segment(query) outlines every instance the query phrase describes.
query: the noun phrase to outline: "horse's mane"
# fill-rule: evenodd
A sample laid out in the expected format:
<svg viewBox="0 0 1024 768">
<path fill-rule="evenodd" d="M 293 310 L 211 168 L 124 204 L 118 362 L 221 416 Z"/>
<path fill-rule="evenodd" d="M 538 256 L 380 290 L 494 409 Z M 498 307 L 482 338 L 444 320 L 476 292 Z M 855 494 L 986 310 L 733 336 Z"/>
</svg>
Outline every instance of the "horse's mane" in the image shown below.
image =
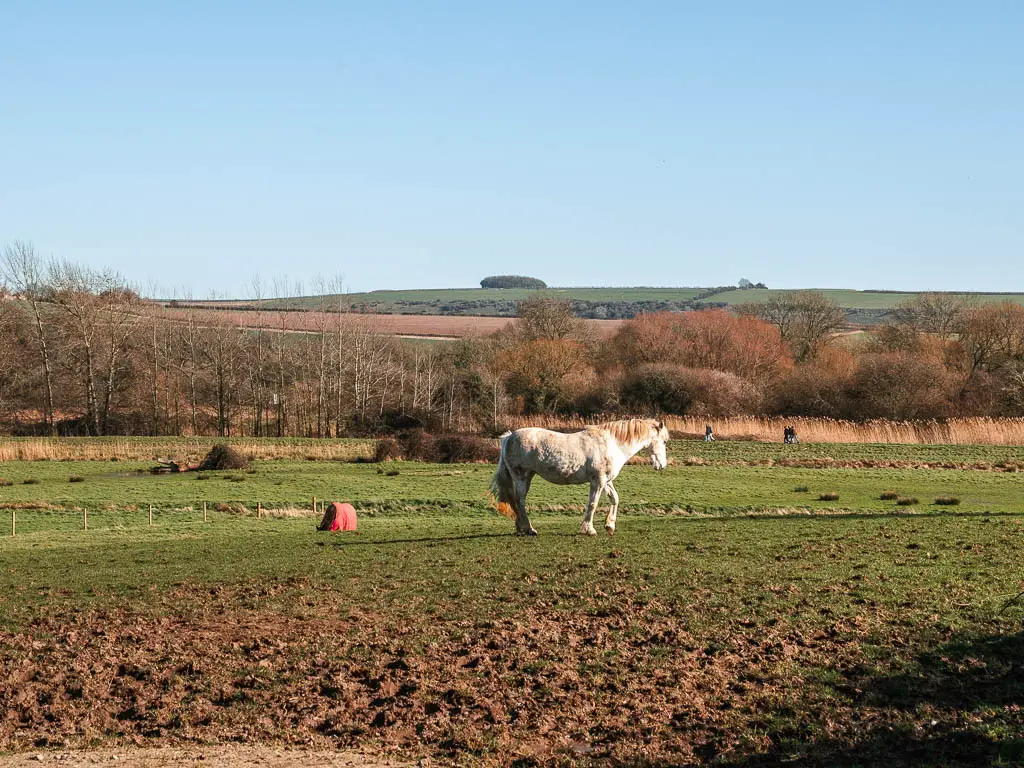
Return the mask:
<svg viewBox="0 0 1024 768">
<path fill-rule="evenodd" d="M 607 431 L 621 444 L 633 444 L 649 436 L 652 425 L 652 421 L 648 419 L 633 418 L 629 419 L 606 422 L 601 424 L 597 428 Z"/>
</svg>

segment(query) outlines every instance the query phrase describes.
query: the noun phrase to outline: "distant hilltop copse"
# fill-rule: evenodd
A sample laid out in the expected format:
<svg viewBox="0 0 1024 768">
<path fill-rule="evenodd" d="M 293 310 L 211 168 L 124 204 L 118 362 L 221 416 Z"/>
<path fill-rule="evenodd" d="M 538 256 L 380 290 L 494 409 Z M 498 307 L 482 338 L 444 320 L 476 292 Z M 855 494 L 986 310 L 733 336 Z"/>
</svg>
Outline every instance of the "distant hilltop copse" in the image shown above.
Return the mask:
<svg viewBox="0 0 1024 768">
<path fill-rule="evenodd" d="M 502 275 L 500 276 L 489 276 L 480 281 L 481 288 L 490 288 L 505 289 L 509 288 L 528 289 L 543 289 L 548 287 L 545 282 L 536 278 L 516 275 Z"/>
</svg>

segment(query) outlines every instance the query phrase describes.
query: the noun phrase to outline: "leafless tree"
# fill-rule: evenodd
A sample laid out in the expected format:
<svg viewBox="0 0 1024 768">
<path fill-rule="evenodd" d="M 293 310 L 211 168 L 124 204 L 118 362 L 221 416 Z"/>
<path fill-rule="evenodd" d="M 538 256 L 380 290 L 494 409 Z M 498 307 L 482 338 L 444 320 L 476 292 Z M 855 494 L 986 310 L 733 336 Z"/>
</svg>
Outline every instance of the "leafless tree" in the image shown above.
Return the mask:
<svg viewBox="0 0 1024 768">
<path fill-rule="evenodd" d="M 828 299 L 819 291 L 798 291 L 773 294 L 765 303 L 750 303 L 738 306 L 737 310 L 743 314 L 752 314 L 774 325 L 778 328 L 783 339 L 790 347 L 796 360 L 800 362 L 813 358 L 817 353 L 845 324 L 845 313 L 837 303 Z"/>
<path fill-rule="evenodd" d="M 33 245 L 25 241 L 15 241 L 5 247 L 0 271 L 5 282 L 16 295 L 25 301 L 31 314 L 34 344 L 43 373 L 44 395 L 44 419 L 50 434 L 56 434 L 53 385 L 54 375 L 51 343 L 52 321 L 47 311 L 48 305 L 44 299 L 49 290 L 50 274 Z"/>
</svg>

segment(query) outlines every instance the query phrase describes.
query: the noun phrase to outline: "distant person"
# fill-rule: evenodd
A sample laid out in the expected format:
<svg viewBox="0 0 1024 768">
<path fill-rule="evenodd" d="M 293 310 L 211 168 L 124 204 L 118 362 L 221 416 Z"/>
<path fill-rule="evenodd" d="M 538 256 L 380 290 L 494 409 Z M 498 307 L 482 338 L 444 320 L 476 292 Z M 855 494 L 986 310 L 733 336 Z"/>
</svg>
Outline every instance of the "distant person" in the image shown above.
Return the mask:
<svg viewBox="0 0 1024 768">
<path fill-rule="evenodd" d="M 794 444 L 798 443 L 798 439 L 796 430 L 794 426 L 787 426 L 784 431 L 784 442 L 788 444 Z"/>
<path fill-rule="evenodd" d="M 784 444 L 790 444 L 791 440 L 791 427 L 787 425 L 784 429 Z"/>
<path fill-rule="evenodd" d="M 706 442 L 710 442 L 714 441 L 713 431 L 711 425 L 707 424 L 705 430 L 705 438 L 704 438 Z"/>
</svg>

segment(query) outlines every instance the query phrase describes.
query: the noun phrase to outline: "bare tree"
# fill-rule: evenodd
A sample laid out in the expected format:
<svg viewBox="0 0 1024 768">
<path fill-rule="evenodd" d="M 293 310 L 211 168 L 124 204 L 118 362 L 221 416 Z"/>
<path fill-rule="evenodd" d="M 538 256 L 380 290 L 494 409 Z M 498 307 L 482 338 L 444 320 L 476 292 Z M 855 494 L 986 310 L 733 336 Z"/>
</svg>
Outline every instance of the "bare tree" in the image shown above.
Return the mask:
<svg viewBox="0 0 1024 768">
<path fill-rule="evenodd" d="M 23 241 L 15 241 L 4 249 L 3 260 L 0 269 L 3 279 L 13 292 L 26 302 L 32 317 L 32 327 L 35 346 L 43 373 L 44 395 L 44 419 L 49 432 L 55 435 L 53 381 L 54 377 L 51 344 L 51 322 L 44 299 L 49 290 L 50 277 L 33 244 Z"/>
<path fill-rule="evenodd" d="M 966 313 L 972 308 L 972 303 L 966 300 L 960 295 L 948 293 L 920 293 L 899 305 L 893 312 L 893 318 L 896 323 L 913 329 L 918 332 L 931 334 L 943 340 L 950 340 L 962 331 Z"/>
<path fill-rule="evenodd" d="M 561 339 L 569 339 L 589 344 L 593 339 L 585 320 L 574 315 L 571 302 L 546 296 L 537 296 L 518 302 L 516 306 L 519 318 L 517 329 L 521 336 L 529 340 L 542 339 L 552 340 Z"/>
<path fill-rule="evenodd" d="M 736 309 L 742 314 L 752 314 L 774 325 L 778 328 L 783 339 L 790 347 L 796 360 L 800 362 L 813 358 L 818 352 L 845 324 L 845 313 L 837 303 L 828 299 L 819 291 L 798 291 L 774 294 L 765 303 L 751 303 L 740 305 Z"/>
</svg>

